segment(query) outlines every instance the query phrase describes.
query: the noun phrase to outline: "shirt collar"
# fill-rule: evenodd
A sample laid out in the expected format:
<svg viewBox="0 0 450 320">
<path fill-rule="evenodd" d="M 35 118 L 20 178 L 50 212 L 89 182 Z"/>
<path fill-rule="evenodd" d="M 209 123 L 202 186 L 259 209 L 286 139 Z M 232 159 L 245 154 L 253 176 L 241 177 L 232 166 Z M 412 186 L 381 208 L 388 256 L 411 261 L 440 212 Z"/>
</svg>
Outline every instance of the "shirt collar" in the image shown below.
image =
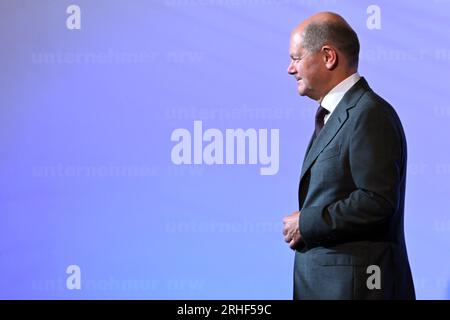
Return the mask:
<svg viewBox="0 0 450 320">
<path fill-rule="evenodd" d="M 341 82 L 328 92 L 322 100 L 320 105 L 329 111 L 330 116 L 347 91 L 355 84 L 360 80 L 360 75 L 356 72 Z"/>
</svg>

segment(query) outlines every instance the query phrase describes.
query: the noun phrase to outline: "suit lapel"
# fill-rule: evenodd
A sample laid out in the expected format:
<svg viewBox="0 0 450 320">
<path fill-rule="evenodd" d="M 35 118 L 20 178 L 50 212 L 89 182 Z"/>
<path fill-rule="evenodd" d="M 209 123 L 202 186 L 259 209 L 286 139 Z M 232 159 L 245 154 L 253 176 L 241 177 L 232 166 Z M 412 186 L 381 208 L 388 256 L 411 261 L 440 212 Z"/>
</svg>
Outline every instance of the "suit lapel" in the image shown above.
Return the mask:
<svg viewBox="0 0 450 320">
<path fill-rule="evenodd" d="M 344 96 L 337 106 L 336 108 L 319 134 L 314 141 L 311 140 L 302 168 L 300 179 L 300 182 L 307 171 L 311 166 L 322 151 L 331 141 L 336 135 L 348 119 L 348 110 L 352 108 L 357 102 L 359 100 L 363 93 L 370 89 L 365 79 L 362 77 Z"/>
<path fill-rule="evenodd" d="M 304 162 L 305 161 L 308 154 L 315 139 L 315 133 L 313 133 L 311 137 L 307 148 L 306 151 L 304 158 Z"/>
</svg>

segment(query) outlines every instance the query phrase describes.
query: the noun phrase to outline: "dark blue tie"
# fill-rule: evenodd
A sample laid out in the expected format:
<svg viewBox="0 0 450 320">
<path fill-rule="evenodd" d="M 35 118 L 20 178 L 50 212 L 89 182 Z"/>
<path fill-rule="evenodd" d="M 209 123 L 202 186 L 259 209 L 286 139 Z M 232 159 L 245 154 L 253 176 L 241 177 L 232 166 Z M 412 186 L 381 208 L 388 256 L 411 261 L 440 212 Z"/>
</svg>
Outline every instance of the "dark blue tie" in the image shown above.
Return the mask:
<svg viewBox="0 0 450 320">
<path fill-rule="evenodd" d="M 315 120 L 315 137 L 317 137 L 322 129 L 324 125 L 324 121 L 325 115 L 329 113 L 329 111 L 321 106 L 319 106 L 316 113 Z"/>
</svg>

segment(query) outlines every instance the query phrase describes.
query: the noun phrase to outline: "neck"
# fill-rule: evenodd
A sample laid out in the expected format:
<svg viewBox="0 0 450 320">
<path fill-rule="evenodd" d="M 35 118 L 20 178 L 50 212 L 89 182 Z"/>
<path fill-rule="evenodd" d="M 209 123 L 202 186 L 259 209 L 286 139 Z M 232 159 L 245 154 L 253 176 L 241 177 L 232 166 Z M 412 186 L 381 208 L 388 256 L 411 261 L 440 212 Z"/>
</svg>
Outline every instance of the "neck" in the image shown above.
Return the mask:
<svg viewBox="0 0 450 320">
<path fill-rule="evenodd" d="M 335 87 L 350 76 L 354 74 L 354 73 L 358 71 L 355 69 L 351 69 L 336 75 L 337 76 L 332 77 L 324 89 L 323 92 L 318 99 L 316 99 L 320 105 L 322 101 L 325 96 Z"/>
</svg>

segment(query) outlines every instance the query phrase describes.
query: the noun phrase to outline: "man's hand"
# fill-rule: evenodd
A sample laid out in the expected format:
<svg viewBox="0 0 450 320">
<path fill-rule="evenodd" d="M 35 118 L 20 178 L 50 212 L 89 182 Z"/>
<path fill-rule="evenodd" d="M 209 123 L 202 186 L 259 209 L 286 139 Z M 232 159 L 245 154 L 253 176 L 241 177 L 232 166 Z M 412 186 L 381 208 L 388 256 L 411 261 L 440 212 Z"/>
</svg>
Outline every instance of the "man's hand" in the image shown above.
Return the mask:
<svg viewBox="0 0 450 320">
<path fill-rule="evenodd" d="M 300 243 L 301 239 L 301 237 L 299 227 L 299 219 L 300 213 L 299 211 L 295 211 L 290 215 L 283 218 L 283 225 L 284 223 L 283 232 L 284 238 L 287 243 L 289 243 L 290 248 L 293 249 Z"/>
</svg>

